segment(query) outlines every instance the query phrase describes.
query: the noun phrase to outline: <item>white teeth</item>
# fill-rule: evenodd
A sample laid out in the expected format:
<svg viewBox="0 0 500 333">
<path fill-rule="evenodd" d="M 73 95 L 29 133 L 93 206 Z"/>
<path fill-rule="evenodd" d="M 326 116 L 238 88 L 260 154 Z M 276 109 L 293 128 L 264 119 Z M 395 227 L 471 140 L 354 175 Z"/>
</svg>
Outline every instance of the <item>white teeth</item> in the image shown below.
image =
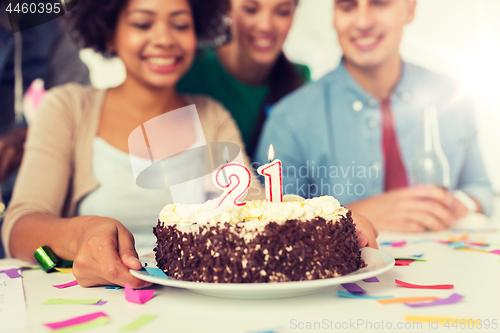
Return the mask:
<svg viewBox="0 0 500 333">
<path fill-rule="evenodd" d="M 360 38 L 356 39 L 356 43 L 363 46 L 374 44 L 378 39 L 377 37 L 369 37 L 365 38 Z"/>
<path fill-rule="evenodd" d="M 254 41 L 254 44 L 260 47 L 268 47 L 272 45 L 272 41 L 267 39 L 258 39 Z"/>
<path fill-rule="evenodd" d="M 155 57 L 149 57 L 148 60 L 150 63 L 161 66 L 165 66 L 172 65 L 176 62 L 176 58 L 174 57 L 169 58 Z"/>
</svg>

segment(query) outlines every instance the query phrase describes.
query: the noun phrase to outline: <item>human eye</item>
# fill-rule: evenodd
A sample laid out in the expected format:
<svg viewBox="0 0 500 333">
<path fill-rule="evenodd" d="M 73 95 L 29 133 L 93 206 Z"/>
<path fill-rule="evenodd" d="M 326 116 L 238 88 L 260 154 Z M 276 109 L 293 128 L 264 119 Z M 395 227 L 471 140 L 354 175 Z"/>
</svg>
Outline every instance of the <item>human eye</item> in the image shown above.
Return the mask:
<svg viewBox="0 0 500 333">
<path fill-rule="evenodd" d="M 282 7 L 277 9 L 276 11 L 277 15 L 284 17 L 287 17 L 291 15 L 292 13 L 292 8 L 291 10 L 290 6 L 284 6 Z"/>
<path fill-rule="evenodd" d="M 383 7 L 388 5 L 389 3 L 389 1 L 385 0 L 374 0 L 373 2 L 372 0 L 372 4 L 377 7 Z"/>
<path fill-rule="evenodd" d="M 347 12 L 351 11 L 356 8 L 357 4 L 357 2 L 352 0 L 337 0 L 336 3 L 337 7 L 341 10 Z"/>
<path fill-rule="evenodd" d="M 132 26 L 133 26 L 141 30 L 147 30 L 151 27 L 151 23 L 147 22 L 132 22 Z"/>
<path fill-rule="evenodd" d="M 245 5 L 247 6 L 243 6 L 243 11 L 249 14 L 256 14 L 258 12 L 258 8 L 255 6 L 251 6 Z"/>
</svg>

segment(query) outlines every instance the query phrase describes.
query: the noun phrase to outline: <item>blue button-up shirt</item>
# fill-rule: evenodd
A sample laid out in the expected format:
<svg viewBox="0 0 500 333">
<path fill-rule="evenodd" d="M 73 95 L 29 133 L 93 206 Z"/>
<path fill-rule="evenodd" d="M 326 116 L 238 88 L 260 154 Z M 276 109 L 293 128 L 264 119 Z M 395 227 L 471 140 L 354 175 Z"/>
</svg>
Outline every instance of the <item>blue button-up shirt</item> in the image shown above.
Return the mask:
<svg viewBox="0 0 500 333">
<path fill-rule="evenodd" d="M 286 97 L 274 106 L 265 125 L 255 157 L 256 162 L 267 163 L 268 146 L 272 143 L 278 159 L 283 162 L 283 185 L 285 194 L 297 194 L 308 198 L 321 195 L 334 195 L 343 205 L 384 192 L 384 169 L 380 101 L 363 90 L 350 75 L 342 63 L 337 68 L 318 81 L 307 85 Z M 451 79 L 411 64 L 403 63 L 402 75 L 390 98 L 396 133 L 408 179 L 412 183 L 411 170 L 412 164 L 419 147 L 419 136 L 420 116 L 424 108 L 432 105 L 437 107 L 441 144 L 450 165 L 451 182 L 450 190 L 460 189 L 479 201 L 486 215 L 491 214 L 493 198 L 491 184 L 486 173 L 478 144 L 472 101 L 461 94 L 458 85 Z"/>
</svg>

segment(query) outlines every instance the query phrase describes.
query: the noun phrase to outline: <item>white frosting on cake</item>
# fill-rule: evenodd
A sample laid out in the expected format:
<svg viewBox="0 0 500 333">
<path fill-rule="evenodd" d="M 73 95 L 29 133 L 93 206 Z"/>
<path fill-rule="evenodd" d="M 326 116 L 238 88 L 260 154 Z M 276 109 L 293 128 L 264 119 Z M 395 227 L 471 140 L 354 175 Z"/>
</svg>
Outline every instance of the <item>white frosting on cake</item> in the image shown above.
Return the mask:
<svg viewBox="0 0 500 333">
<path fill-rule="evenodd" d="M 245 206 L 219 207 L 215 207 L 216 203 L 215 200 L 210 200 L 203 204 L 170 204 L 164 207 L 159 215 L 159 220 L 167 225 L 175 225 L 183 231 L 188 232 L 196 230 L 201 226 L 227 222 L 241 226 L 248 232 L 252 231 L 257 232 L 270 222 L 284 223 L 285 221 L 294 219 L 307 221 L 319 216 L 331 221 L 336 221 L 347 214 L 348 210 L 340 205 L 340 203 L 334 197 L 328 196 L 324 196 L 306 200 L 298 196 L 284 196 L 285 202 L 279 203 L 273 203 L 265 200 L 255 201 L 248 201 Z"/>
</svg>

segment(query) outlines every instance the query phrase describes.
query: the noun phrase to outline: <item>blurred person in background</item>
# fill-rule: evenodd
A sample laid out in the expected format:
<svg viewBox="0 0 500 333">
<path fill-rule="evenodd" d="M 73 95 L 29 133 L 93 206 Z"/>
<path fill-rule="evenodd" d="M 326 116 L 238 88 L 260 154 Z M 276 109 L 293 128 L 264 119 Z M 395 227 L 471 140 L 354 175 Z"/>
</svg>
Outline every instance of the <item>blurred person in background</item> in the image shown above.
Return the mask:
<svg viewBox="0 0 500 333">
<path fill-rule="evenodd" d="M 450 78 L 402 61 L 399 50 L 404 28 L 415 16 L 416 0 L 334 0 L 334 24 L 343 53 L 343 58 L 338 68 L 321 79 L 300 89 L 277 104 L 273 109 L 263 131 L 256 158 L 261 163 L 267 163 L 267 151 L 270 144 L 274 145 L 276 155 L 283 163 L 285 192 L 308 196 L 332 194 L 343 204 L 370 219 L 379 230 L 409 231 L 442 230 L 448 228 L 458 219 L 473 211 L 491 215 L 493 198 L 491 184 L 486 173 L 478 145 L 472 99 L 460 94 L 459 86 Z M 450 182 L 449 191 L 437 185 L 420 185 L 411 183 L 410 172 L 415 154 L 418 148 L 421 112 L 431 105 L 438 110 L 441 144 L 450 166 Z M 462 190 L 460 199 L 452 194 L 453 190 Z"/>
<path fill-rule="evenodd" d="M 298 0 L 231 0 L 229 42 L 216 48 L 208 47 L 201 50 L 190 70 L 177 86 L 179 90 L 187 93 L 206 94 L 221 102 L 231 113 L 241 131 L 247 153 L 252 156 L 262 129 L 267 109 L 280 99 L 310 80 L 310 72 L 306 66 L 290 63 L 283 51 L 283 45 L 293 22 Z"/>
<path fill-rule="evenodd" d="M 35 27 L 13 34 L 4 3 L 0 2 L 0 185 L 3 202 L 8 205 L 11 195 L 16 173 L 20 165 L 27 131 L 26 123 L 22 115 L 22 101 L 23 95 L 35 79 L 40 78 L 44 80 L 46 89 L 70 82 L 77 82 L 83 84 L 90 84 L 88 69 L 79 57 L 79 49 L 71 39 L 65 26 L 57 19 Z M 3 249 L 0 241 L 0 258 L 3 258 Z M 16 63 L 19 63 L 19 70 L 15 71 Z M 16 94 L 16 84 L 19 88 Z M 4 212 L 0 211 L 0 216 Z"/>
</svg>

